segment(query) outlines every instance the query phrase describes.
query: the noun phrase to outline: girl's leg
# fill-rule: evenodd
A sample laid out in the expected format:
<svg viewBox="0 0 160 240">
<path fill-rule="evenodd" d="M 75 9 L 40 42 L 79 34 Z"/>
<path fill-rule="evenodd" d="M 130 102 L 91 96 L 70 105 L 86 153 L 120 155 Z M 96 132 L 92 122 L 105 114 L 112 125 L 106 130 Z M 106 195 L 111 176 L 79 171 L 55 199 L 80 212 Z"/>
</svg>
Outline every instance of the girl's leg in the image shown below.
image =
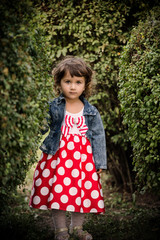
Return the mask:
<svg viewBox="0 0 160 240">
<path fill-rule="evenodd" d="M 52 216 L 54 224 L 55 230 L 55 236 L 56 234 L 55 239 L 58 240 L 68 240 L 69 238 L 68 231 L 66 223 L 66 212 L 62 210 L 52 209 Z"/>
<path fill-rule="evenodd" d="M 72 212 L 71 215 L 71 220 L 70 231 L 71 235 L 72 233 L 79 237 L 80 240 L 91 240 L 93 239 L 91 235 L 86 231 L 83 231 L 83 223 L 85 218 L 85 214 L 83 213 L 76 212 Z"/>
<path fill-rule="evenodd" d="M 85 214 L 83 213 L 76 212 L 72 212 L 71 215 L 71 225 L 69 225 L 73 228 L 77 227 L 78 226 L 82 226 L 85 218 Z"/>
</svg>

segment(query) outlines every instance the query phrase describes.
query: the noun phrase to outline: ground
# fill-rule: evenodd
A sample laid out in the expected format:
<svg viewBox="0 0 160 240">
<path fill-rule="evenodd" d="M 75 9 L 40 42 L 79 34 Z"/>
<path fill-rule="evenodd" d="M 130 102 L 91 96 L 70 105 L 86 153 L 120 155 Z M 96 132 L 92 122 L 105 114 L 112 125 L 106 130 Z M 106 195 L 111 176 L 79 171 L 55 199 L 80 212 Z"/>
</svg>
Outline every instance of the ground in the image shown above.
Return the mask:
<svg viewBox="0 0 160 240">
<path fill-rule="evenodd" d="M 160 240 L 160 201 L 155 195 L 147 193 L 142 195 L 137 193 L 131 194 L 122 191 L 107 185 L 106 182 L 106 175 L 102 175 L 102 183 L 104 195 L 106 211 L 104 215 L 87 214 L 84 225 L 84 229 L 91 233 L 93 236 L 93 240 L 138 240 L 136 239 L 145 240 Z M 23 239 L 24 240 L 54 240 L 54 228 L 50 211 L 30 209 L 28 204 L 32 182 L 32 176 L 30 176 L 26 184 L 19 189 L 13 200 L 9 209 L 1 214 L 0 222 L 1 228 L 1 235 L 5 236 L 5 240 Z M 67 226 L 70 222 L 70 213 L 67 213 Z M 71 238 L 70 240 L 79 240 Z"/>
</svg>

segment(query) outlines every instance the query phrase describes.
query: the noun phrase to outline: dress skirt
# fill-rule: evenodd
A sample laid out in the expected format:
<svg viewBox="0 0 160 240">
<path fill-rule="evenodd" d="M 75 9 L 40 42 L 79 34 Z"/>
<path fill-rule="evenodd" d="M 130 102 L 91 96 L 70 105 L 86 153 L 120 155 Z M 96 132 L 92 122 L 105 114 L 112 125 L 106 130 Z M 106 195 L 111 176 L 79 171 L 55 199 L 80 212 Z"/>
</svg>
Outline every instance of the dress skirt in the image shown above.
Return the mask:
<svg viewBox="0 0 160 240">
<path fill-rule="evenodd" d="M 43 152 L 35 170 L 32 191 L 30 201 L 30 206 L 34 208 L 41 209 L 56 209 L 74 212 L 89 213 L 101 213 L 105 212 L 103 196 L 101 183 L 99 174 L 97 174 L 95 166 L 93 159 L 92 150 L 90 142 L 85 136 L 77 135 L 73 135 L 71 134 L 66 136 L 62 135 L 59 148 L 54 156 L 53 155 L 49 155 Z"/>
</svg>

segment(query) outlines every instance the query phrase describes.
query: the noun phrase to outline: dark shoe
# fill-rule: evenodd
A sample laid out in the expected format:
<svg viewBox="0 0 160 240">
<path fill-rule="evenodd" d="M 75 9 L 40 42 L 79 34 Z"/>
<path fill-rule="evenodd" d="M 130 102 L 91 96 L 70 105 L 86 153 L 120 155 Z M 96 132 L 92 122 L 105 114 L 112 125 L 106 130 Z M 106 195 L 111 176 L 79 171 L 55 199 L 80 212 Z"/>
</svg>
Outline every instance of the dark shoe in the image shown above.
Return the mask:
<svg viewBox="0 0 160 240">
<path fill-rule="evenodd" d="M 69 233 L 73 235 L 74 236 L 79 238 L 79 240 L 92 240 L 93 239 L 91 235 L 91 233 L 90 235 L 87 231 L 83 231 L 82 226 L 77 226 L 73 228 L 70 226 Z"/>
<path fill-rule="evenodd" d="M 69 240 L 69 238 L 68 229 L 66 228 L 59 228 L 61 229 L 57 229 L 55 233 L 55 240 Z"/>
</svg>

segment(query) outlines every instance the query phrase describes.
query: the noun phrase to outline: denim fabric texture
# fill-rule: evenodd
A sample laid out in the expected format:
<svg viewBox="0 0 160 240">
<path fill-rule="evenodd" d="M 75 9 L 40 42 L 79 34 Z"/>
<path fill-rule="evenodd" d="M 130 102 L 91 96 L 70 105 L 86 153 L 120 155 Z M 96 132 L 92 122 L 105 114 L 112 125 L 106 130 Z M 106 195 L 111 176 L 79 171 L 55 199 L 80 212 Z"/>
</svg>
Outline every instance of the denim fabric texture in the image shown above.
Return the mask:
<svg viewBox="0 0 160 240">
<path fill-rule="evenodd" d="M 82 96 L 80 96 L 81 101 L 84 103 L 84 107 L 83 114 L 85 117 L 85 122 L 88 127 L 88 132 L 87 130 L 86 136 L 90 141 L 92 148 L 93 156 L 96 168 L 97 169 L 106 169 L 107 167 L 107 162 L 106 145 L 105 134 L 102 121 L 99 113 L 97 109 L 92 105 Z M 54 155 L 55 154 L 59 147 L 59 143 L 61 134 L 61 128 L 62 122 L 64 118 L 65 108 L 65 99 L 62 93 L 59 97 L 54 99 L 53 101 L 49 102 L 49 110 L 48 127 L 45 131 L 41 132 L 44 134 L 50 129 L 48 136 L 46 137 L 41 146 L 40 149 L 44 152 L 48 154 Z"/>
</svg>

